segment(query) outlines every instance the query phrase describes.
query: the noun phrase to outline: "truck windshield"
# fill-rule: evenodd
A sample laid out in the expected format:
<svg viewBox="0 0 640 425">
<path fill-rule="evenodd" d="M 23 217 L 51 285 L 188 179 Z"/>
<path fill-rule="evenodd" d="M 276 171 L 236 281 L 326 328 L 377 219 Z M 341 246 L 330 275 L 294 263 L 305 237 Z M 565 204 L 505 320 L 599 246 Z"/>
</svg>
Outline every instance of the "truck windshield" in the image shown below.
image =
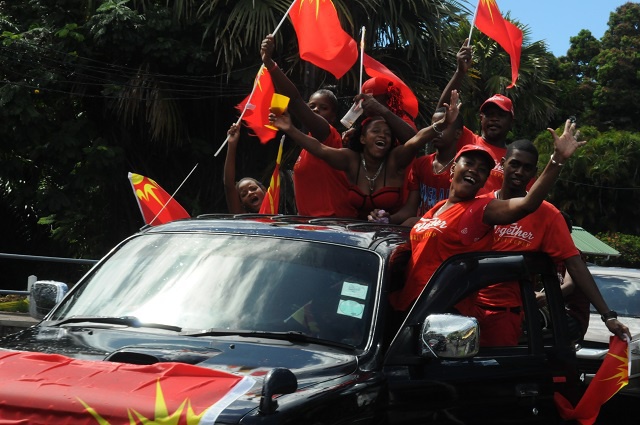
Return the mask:
<svg viewBox="0 0 640 425">
<path fill-rule="evenodd" d="M 367 250 L 322 243 L 258 236 L 207 234 L 147 234 L 132 239 L 115 252 L 101 265 L 85 277 L 53 313 L 49 320 L 62 320 L 75 316 L 113 317 L 132 316 L 143 322 L 160 323 L 194 331 L 215 329 L 233 331 L 299 332 L 312 336 L 358 347 L 366 342 L 382 266 L 379 256 Z"/>
</svg>

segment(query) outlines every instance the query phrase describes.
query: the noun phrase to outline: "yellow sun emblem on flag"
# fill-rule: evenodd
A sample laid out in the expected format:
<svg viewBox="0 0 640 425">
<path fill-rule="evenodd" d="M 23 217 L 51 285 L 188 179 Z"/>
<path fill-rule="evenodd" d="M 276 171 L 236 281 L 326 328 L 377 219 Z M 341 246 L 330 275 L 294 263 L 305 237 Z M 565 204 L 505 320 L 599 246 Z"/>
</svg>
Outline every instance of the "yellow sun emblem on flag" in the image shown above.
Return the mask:
<svg viewBox="0 0 640 425">
<path fill-rule="evenodd" d="M 629 377 L 628 368 L 628 356 L 620 356 L 613 353 L 609 353 L 606 355 L 611 356 L 620 361 L 620 363 L 616 367 L 616 372 L 611 376 L 607 378 L 603 378 L 602 381 L 608 381 L 617 379 L 616 385 L 618 386 L 616 392 L 628 384 Z M 616 393 L 614 392 L 612 396 Z"/>
<path fill-rule="evenodd" d="M 497 5 L 495 0 L 481 0 L 482 4 L 486 5 L 486 9 L 488 12 L 490 16 L 492 22 L 495 22 L 493 15 L 494 9 L 497 10 Z"/>
<path fill-rule="evenodd" d="M 330 3 L 334 10 L 336 10 L 335 5 L 331 0 L 306 0 L 306 1 L 310 6 L 308 7 L 315 7 L 315 13 L 316 19 L 317 19 L 320 13 L 321 2 L 324 3 L 327 1 Z M 299 7 L 300 11 L 304 6 L 305 0 L 300 0 Z"/>
<path fill-rule="evenodd" d="M 198 414 L 193 411 L 190 400 L 186 398 L 173 413 L 169 413 L 159 379 L 156 385 L 156 397 L 154 414 L 154 418 L 147 418 L 135 409 L 127 409 L 130 425 L 179 425 L 182 418 L 186 421 L 186 425 L 196 425 L 200 424 L 201 419 L 206 410 Z M 93 417 L 99 425 L 111 425 L 108 421 L 103 418 L 97 411 L 82 400 L 78 398 L 80 402 Z"/>
</svg>

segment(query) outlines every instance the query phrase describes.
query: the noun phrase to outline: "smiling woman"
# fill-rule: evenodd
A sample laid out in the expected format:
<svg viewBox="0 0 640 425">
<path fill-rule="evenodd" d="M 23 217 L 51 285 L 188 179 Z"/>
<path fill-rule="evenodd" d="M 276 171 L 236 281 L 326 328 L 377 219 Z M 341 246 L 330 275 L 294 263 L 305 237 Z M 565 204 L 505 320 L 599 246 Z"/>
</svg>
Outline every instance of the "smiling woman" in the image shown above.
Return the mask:
<svg viewBox="0 0 640 425">
<path fill-rule="evenodd" d="M 352 140 L 351 148 L 334 149 L 322 144 L 316 139 L 303 133 L 292 125 L 290 117 L 286 113 L 278 116 L 270 113 L 270 121 L 289 136 L 304 149 L 313 155 L 325 161 L 334 168 L 345 172 L 350 185 L 349 202 L 358 210 L 358 218 L 366 220 L 369 213 L 375 209 L 384 209 L 393 213 L 402 206 L 402 191 L 405 175 L 405 169 L 415 157 L 419 150 L 456 120 L 459 109 L 458 94 L 454 91 L 451 96 L 453 106 L 447 106 L 446 113 L 441 120 L 421 130 L 417 134 L 402 145 L 395 146 L 395 138 L 388 123 L 380 116 L 366 118 Z"/>
</svg>

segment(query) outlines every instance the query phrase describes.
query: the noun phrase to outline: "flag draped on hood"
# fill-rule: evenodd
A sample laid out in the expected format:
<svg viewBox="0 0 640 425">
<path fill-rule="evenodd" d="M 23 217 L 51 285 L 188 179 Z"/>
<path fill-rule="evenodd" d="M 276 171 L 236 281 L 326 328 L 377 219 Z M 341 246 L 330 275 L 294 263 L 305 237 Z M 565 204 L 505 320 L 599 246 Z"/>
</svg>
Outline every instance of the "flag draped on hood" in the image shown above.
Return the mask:
<svg viewBox="0 0 640 425">
<path fill-rule="evenodd" d="M 144 219 L 145 223 L 149 225 L 157 225 L 183 218 L 191 217 L 182 206 L 153 180 L 145 176 L 129 172 L 128 176 L 139 207 Z"/>
<path fill-rule="evenodd" d="M 336 78 L 340 78 L 354 65 L 358 58 L 358 47 L 356 41 L 342 29 L 335 6 L 331 0 L 294 0 L 298 3 L 293 6 L 289 14 L 297 36 L 300 55 L 301 58 L 333 74 Z"/>
<path fill-rule="evenodd" d="M 40 424 L 107 425 L 138 424 L 213 425 L 221 411 L 252 388 L 255 382 L 253 378 L 182 363 L 158 363 L 151 365 L 137 365 L 104 361 L 79 360 L 55 354 L 49 354 L 13 351 L 0 351 L 0 367 L 2 379 L 0 383 L 0 422 L 10 424 Z"/>
<path fill-rule="evenodd" d="M 506 20 L 502 16 L 495 0 L 479 0 L 476 16 L 475 25 L 480 31 L 497 42 L 510 56 L 512 73 L 512 83 L 507 88 L 514 87 L 517 79 L 520 65 L 521 49 L 523 38 L 523 33 L 517 26 Z"/>
</svg>

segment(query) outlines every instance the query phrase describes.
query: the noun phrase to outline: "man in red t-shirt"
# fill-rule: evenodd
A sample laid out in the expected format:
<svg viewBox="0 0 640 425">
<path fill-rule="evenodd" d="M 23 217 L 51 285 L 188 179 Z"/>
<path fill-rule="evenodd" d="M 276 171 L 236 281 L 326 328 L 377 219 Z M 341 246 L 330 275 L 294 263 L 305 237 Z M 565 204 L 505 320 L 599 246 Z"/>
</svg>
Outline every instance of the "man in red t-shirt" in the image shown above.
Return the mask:
<svg viewBox="0 0 640 425">
<path fill-rule="evenodd" d="M 594 305 L 600 306 L 601 314 L 605 315 L 610 312 L 572 239 L 564 217 L 554 206 L 544 200 L 542 205 L 535 211 L 524 218 L 512 224 L 495 226 L 492 250 L 513 251 L 541 251 L 546 253 L 557 263 L 563 262 L 574 281 Z M 479 291 L 473 312 L 463 312 L 478 318 L 481 329 L 480 346 L 517 345 L 521 330 L 521 317 L 520 313 L 521 299 L 519 285 L 513 281 L 489 286 Z M 538 151 L 529 140 L 519 140 L 509 144 L 503 162 L 505 178 L 501 189 L 485 195 L 490 198 L 507 199 L 526 196 L 526 187 L 537 171 Z M 615 329 L 618 325 L 611 322 L 611 329 Z"/>
<path fill-rule="evenodd" d="M 501 94 L 495 94 L 486 100 L 480 108 L 480 115 L 481 135 L 477 135 L 465 127 L 458 143 L 458 149 L 467 144 L 474 144 L 479 145 L 491 151 L 496 161 L 496 166 L 492 171 L 483 189 L 488 192 L 501 189 L 502 184 L 503 172 L 500 160 L 505 156 L 508 134 L 512 128 L 515 115 L 512 101 L 507 97 Z M 438 106 L 449 102 L 451 90 L 459 90 L 463 79 L 472 63 L 472 51 L 466 40 L 456 56 L 457 62 L 457 69 L 443 92 L 439 101 Z"/>
</svg>

